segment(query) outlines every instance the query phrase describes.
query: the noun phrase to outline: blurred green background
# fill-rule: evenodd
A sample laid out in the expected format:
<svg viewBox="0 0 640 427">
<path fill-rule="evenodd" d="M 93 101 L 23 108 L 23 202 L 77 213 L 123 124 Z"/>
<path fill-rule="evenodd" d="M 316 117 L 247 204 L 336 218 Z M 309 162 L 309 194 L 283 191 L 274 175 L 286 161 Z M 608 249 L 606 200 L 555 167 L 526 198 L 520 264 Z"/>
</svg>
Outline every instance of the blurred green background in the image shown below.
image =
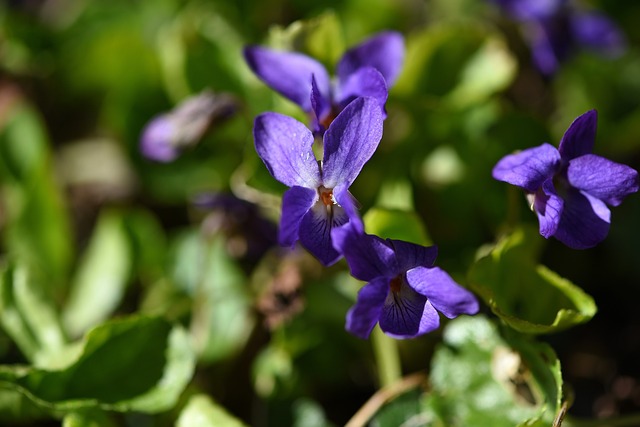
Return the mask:
<svg viewBox="0 0 640 427">
<path fill-rule="evenodd" d="M 300 426 L 344 425 L 380 386 L 371 345 L 344 332 L 344 317 L 360 285 L 349 277 L 344 261 L 326 270 L 306 253 L 278 248 L 274 241 L 282 185 L 271 178 L 255 153 L 251 134 L 254 116 L 269 109 L 307 120 L 297 107 L 269 89 L 252 74 L 241 56 L 244 45 L 257 44 L 306 52 L 333 70 L 344 50 L 379 30 L 394 29 L 405 35 L 407 52 L 403 72 L 390 92 L 383 141 L 351 189 L 361 203 L 369 232 L 439 245 L 438 263 L 462 284 L 482 294 L 474 281 L 493 275 L 504 266 L 475 263 L 497 239 L 538 224 L 521 193 L 491 178 L 491 168 L 503 155 L 546 142 L 556 145 L 573 119 L 593 107 L 600 113 L 595 153 L 640 169 L 640 2 L 608 0 L 584 2 L 615 20 L 628 38 L 627 53 L 613 60 L 578 51 L 552 77 L 543 77 L 533 66 L 519 26 L 483 0 L 208 1 L 200 0 L 109 1 L 65 0 L 8 0 L 0 4 L 0 215 L 2 288 L 0 302 L 0 425 L 62 425 L 193 426 L 199 416 L 211 425 Z M 376 413 L 371 425 L 503 425 L 478 413 L 490 413 L 512 426 L 532 417 L 549 422 L 566 399 L 575 419 L 625 415 L 640 410 L 640 238 L 640 198 L 634 194 L 612 212 L 611 235 L 596 248 L 578 252 L 529 232 L 511 241 L 516 248 L 505 262 L 521 262 L 536 279 L 506 284 L 504 304 L 509 314 L 550 324 L 564 303 L 573 310 L 565 327 L 587 321 L 593 314 L 587 298 L 572 290 L 557 298 L 541 286 L 560 281 L 533 268 L 542 263 L 592 296 L 600 310 L 591 321 L 563 331 L 551 325 L 534 345 L 525 332 L 513 336 L 485 304 L 477 325 L 461 323 L 442 347 L 442 331 L 398 344 L 403 374 L 433 370 L 432 385 L 402 396 Z M 205 89 L 234 95 L 240 105 L 236 115 L 212 128 L 199 144 L 166 165 L 142 157 L 139 140 L 146 122 Z M 478 373 L 477 385 L 453 386 L 466 363 L 490 365 L 500 347 L 518 349 L 537 384 L 549 405 L 544 415 L 539 399 L 522 406 L 518 390 L 479 387 L 497 377 Z M 560 373 L 542 343 L 551 344 L 562 365 L 566 398 L 553 401 L 543 379 Z M 494 397 L 484 412 L 446 400 L 464 394 Z M 478 344 L 456 341 L 466 329 L 485 331 L 492 352 Z M 204 194 L 219 201 L 211 208 L 195 201 Z"/>
</svg>

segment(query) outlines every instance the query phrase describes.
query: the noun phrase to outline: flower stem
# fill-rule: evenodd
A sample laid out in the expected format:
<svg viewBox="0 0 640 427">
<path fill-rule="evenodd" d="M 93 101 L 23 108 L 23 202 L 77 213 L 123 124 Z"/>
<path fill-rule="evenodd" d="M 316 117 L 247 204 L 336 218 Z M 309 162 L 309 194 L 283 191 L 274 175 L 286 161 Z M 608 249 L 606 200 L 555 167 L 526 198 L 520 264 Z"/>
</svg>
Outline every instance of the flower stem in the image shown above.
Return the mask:
<svg viewBox="0 0 640 427">
<path fill-rule="evenodd" d="M 380 387 L 385 387 L 398 381 L 401 377 L 401 367 L 399 354 L 396 341 L 383 333 L 377 325 L 372 332 L 371 339 L 375 358 L 377 366 L 378 376 Z"/>
</svg>

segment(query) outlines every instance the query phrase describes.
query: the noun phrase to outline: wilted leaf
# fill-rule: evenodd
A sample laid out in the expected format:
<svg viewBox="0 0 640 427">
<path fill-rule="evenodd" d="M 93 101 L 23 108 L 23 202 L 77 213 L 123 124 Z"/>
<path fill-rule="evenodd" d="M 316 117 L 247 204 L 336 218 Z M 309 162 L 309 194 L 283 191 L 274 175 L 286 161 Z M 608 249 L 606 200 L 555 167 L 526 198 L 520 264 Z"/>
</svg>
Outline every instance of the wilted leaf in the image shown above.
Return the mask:
<svg viewBox="0 0 640 427">
<path fill-rule="evenodd" d="M 471 268 L 469 274 L 469 282 L 473 290 L 479 294 L 497 316 L 513 328 L 521 332 L 538 334 L 555 332 L 591 320 L 597 309 L 592 298 L 568 280 L 562 278 L 542 265 L 537 265 L 537 255 L 540 239 L 534 229 L 519 229 L 504 238 L 485 256 L 479 259 Z"/>
</svg>

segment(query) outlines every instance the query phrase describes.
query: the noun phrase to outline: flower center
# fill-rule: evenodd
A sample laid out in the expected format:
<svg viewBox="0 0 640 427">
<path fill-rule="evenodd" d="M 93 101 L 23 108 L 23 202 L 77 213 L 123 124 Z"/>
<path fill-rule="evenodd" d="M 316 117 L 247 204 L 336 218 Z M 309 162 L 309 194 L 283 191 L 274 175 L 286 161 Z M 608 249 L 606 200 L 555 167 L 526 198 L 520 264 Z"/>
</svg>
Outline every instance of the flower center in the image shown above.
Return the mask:
<svg viewBox="0 0 640 427">
<path fill-rule="evenodd" d="M 333 205 L 336 204 L 335 200 L 333 196 L 333 190 L 321 186 L 321 187 L 318 188 L 318 192 L 320 197 L 320 199 L 324 205 L 328 207 Z"/>
<path fill-rule="evenodd" d="M 398 275 L 392 279 L 391 280 L 389 284 L 390 290 L 395 294 L 396 294 L 400 293 L 403 281 L 403 279 L 402 275 Z"/>
</svg>

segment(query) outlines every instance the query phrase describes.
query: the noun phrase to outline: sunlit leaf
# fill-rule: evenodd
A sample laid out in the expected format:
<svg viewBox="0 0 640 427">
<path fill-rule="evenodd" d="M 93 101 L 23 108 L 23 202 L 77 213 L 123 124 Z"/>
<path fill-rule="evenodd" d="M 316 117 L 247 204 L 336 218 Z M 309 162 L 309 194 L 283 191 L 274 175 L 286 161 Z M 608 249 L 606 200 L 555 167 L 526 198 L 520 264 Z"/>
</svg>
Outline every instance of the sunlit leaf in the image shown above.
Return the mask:
<svg viewBox="0 0 640 427">
<path fill-rule="evenodd" d="M 482 316 L 461 317 L 449 323 L 444 332 L 444 343 L 436 350 L 431 367 L 431 380 L 432 390 L 425 402 L 426 411 L 423 416 L 434 423 L 429 425 L 451 427 L 477 425 L 499 427 L 511 427 L 517 425 L 550 425 L 560 405 L 562 384 L 559 360 L 548 345 L 536 342 L 507 330 L 506 337 L 501 337 L 495 325 Z"/>
<path fill-rule="evenodd" d="M 4 387 L 21 392 L 40 405 L 63 411 L 95 407 L 117 411 L 136 411 L 153 413 L 169 409 L 175 404 L 180 394 L 192 377 L 195 361 L 187 333 L 181 327 L 174 327 L 164 319 L 155 317 L 132 317 L 104 323 L 87 333 L 81 353 L 73 363 L 61 370 L 52 370 L 15 366 L 0 366 L 0 384 Z"/>
<path fill-rule="evenodd" d="M 0 273 L 0 321 L 4 329 L 12 338 L 26 357 L 31 361 L 41 366 L 47 366 L 55 364 L 57 353 L 61 352 L 66 342 L 53 302 L 44 290 L 43 284 L 33 277 L 25 266 L 2 265 Z"/>
<path fill-rule="evenodd" d="M 95 229 L 90 243 L 83 257 L 71 288 L 71 292 L 64 313 L 64 325 L 72 336 L 80 335 L 90 328 L 105 320 L 117 307 L 121 301 L 128 283 L 132 265 L 132 253 L 121 214 L 115 211 L 105 211 L 101 216 Z"/>
<path fill-rule="evenodd" d="M 398 210 L 378 208 L 372 208 L 364 216 L 365 227 L 367 233 L 376 235 L 382 238 L 388 238 L 408 241 L 414 243 L 425 245 L 430 244 L 430 240 L 422 223 L 418 215 L 414 212 Z"/>
<path fill-rule="evenodd" d="M 176 427 L 245 427 L 246 425 L 228 412 L 222 407 L 206 395 L 199 394 L 191 397 L 186 406 L 181 413 L 176 423 Z"/>
<path fill-rule="evenodd" d="M 537 255 L 541 239 L 533 229 L 518 229 L 498 242 L 488 255 L 481 258 L 471 267 L 468 278 L 472 289 L 480 295 L 493 312 L 512 328 L 525 333 L 552 333 L 588 321 L 595 315 L 597 309 L 592 298 L 578 287 L 545 267 L 537 264 Z"/>
</svg>

